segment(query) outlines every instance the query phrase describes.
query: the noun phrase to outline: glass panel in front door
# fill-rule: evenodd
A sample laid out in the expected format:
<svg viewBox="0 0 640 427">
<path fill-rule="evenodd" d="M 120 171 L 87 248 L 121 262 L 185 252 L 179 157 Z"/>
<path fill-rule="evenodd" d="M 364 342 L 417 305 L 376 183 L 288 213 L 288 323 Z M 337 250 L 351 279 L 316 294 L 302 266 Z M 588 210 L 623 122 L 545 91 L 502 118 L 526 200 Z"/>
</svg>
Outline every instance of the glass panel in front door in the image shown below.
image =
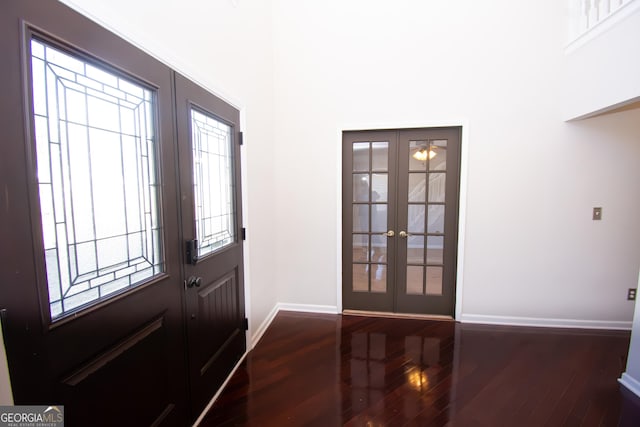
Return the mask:
<svg viewBox="0 0 640 427">
<path fill-rule="evenodd" d="M 444 262 L 443 258 L 444 244 L 446 161 L 447 140 L 417 140 L 409 142 L 409 161 L 407 237 L 406 293 L 410 295 L 442 295 Z"/>
<path fill-rule="evenodd" d="M 219 250 L 235 242 L 234 163 L 234 152 L 232 144 L 232 128 L 228 125 L 211 116 L 192 108 L 191 113 L 193 177 L 195 236 L 198 243 L 198 256 L 201 257 Z"/>
<path fill-rule="evenodd" d="M 161 216 L 159 210 L 155 93 L 133 80 L 114 73 L 106 68 L 34 37 L 30 44 L 37 176 L 50 313 L 53 321 L 142 284 L 164 271 Z"/>
<path fill-rule="evenodd" d="M 353 196 L 352 204 L 353 218 L 353 269 L 353 280 L 352 285 L 353 291 L 362 292 L 385 293 L 387 289 L 387 273 L 388 269 L 387 256 L 388 192 L 389 173 L 388 158 L 389 143 L 384 141 L 365 141 L 352 143 L 353 155 L 352 174 Z"/>
</svg>

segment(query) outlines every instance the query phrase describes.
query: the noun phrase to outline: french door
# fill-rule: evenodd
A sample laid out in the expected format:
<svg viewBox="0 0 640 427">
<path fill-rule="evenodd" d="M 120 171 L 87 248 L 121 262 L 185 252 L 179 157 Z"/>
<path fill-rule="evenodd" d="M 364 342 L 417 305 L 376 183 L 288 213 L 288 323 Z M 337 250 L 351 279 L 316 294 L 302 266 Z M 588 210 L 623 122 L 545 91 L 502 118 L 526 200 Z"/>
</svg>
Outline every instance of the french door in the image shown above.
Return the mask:
<svg viewBox="0 0 640 427">
<path fill-rule="evenodd" d="M 175 426 L 188 425 L 196 418 L 245 350 L 245 340 L 240 187 L 239 112 L 155 59 L 56 1 L 8 0 L 1 5 L 0 22 L 1 132 L 0 183 L 0 311 L 15 404 L 63 405 L 68 426 Z"/>
<path fill-rule="evenodd" d="M 461 128 L 453 127 L 380 131 L 343 132 L 343 309 L 452 316 L 454 312 L 458 216 L 460 145 Z"/>
</svg>

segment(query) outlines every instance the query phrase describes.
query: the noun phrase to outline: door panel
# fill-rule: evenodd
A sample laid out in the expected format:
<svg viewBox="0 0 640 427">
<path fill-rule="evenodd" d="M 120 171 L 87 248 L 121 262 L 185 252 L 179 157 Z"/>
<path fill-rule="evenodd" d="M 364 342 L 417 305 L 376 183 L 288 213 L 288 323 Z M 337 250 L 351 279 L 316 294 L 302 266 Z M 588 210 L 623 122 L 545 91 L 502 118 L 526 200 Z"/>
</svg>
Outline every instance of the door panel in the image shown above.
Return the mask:
<svg viewBox="0 0 640 427">
<path fill-rule="evenodd" d="M 452 315 L 454 306 L 460 148 L 460 128 L 431 128 L 391 131 L 343 132 L 343 304 L 346 309 L 411 313 Z"/>
<path fill-rule="evenodd" d="M 183 317 L 176 188 L 172 83 L 172 70 L 58 2 L 11 0 L 4 2 L 0 22 L 1 85 L 0 114 L 2 155 L 0 174 L 3 191 L 0 213 L 0 302 L 6 310 L 5 339 L 16 404 L 65 404 L 68 425 L 112 425 L 134 413 L 136 425 L 176 425 L 184 422 L 187 413 L 182 324 Z"/>
<path fill-rule="evenodd" d="M 345 132 L 343 148 L 343 245 L 343 265 L 344 279 L 343 298 L 345 307 L 381 311 L 392 311 L 394 303 L 393 284 L 395 256 L 395 237 L 386 235 L 388 231 L 393 229 L 395 221 L 396 202 L 390 195 L 390 189 L 395 188 L 396 182 L 396 136 L 394 132 Z"/>
<path fill-rule="evenodd" d="M 430 128 L 428 129 L 402 130 L 398 132 L 398 184 L 396 197 L 398 201 L 398 260 L 396 290 L 396 312 L 447 315 L 453 315 L 455 298 L 455 280 L 457 233 L 460 128 Z"/>
<path fill-rule="evenodd" d="M 246 347 L 244 321 L 243 252 L 241 236 L 242 222 L 240 180 L 239 112 L 228 104 L 176 73 L 175 78 L 180 166 L 182 229 L 183 236 L 190 248 L 190 256 L 185 258 L 185 286 L 192 413 L 198 415 L 244 353 Z"/>
</svg>

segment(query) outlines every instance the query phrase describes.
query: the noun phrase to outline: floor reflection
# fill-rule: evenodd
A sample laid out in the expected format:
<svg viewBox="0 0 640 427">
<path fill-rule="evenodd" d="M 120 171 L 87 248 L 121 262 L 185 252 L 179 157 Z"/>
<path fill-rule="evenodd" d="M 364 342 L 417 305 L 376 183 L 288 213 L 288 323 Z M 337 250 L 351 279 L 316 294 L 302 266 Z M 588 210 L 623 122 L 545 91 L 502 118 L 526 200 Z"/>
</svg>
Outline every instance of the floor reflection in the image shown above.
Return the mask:
<svg viewBox="0 0 640 427">
<path fill-rule="evenodd" d="M 401 425 L 412 420 L 429 417 L 444 425 L 449 419 L 448 410 L 450 398 L 447 387 L 443 394 L 442 382 L 451 376 L 453 361 L 453 342 L 455 335 L 455 323 L 402 320 L 391 328 L 387 327 L 365 332 L 358 329 L 352 330 L 345 321 L 341 333 L 341 354 L 343 355 L 341 377 L 347 396 L 342 397 L 342 417 L 355 425 L 373 425 L 378 426 Z"/>
<path fill-rule="evenodd" d="M 280 312 L 260 342 L 236 372 L 200 426 L 361 426 L 380 427 L 414 425 L 419 426 L 569 425 L 640 426 L 640 412 L 633 397 L 623 398 L 616 380 L 622 372 L 629 343 L 629 332 L 567 330 L 470 325 L 451 322 Z"/>
</svg>

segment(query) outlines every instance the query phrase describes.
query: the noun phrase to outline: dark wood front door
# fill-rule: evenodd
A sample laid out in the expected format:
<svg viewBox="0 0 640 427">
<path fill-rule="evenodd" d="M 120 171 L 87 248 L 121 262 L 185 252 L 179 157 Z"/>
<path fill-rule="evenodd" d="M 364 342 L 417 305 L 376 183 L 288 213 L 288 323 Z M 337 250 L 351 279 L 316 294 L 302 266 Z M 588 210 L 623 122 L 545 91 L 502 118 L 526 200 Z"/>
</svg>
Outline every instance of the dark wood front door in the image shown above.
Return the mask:
<svg viewBox="0 0 640 427">
<path fill-rule="evenodd" d="M 1 92 L 0 103 L 1 188 L 0 215 L 0 308 L 6 309 L 3 326 L 15 404 L 65 404 L 65 420 L 68 426 L 184 425 L 187 415 L 181 268 L 172 87 L 172 70 L 56 1 L 10 0 L 2 2 L 0 17 Z"/>
<path fill-rule="evenodd" d="M 244 353 L 246 347 L 243 275 L 243 252 L 240 178 L 239 111 L 180 75 L 176 74 L 176 101 L 178 108 L 178 139 L 180 163 L 182 230 L 185 242 L 185 282 L 191 401 L 194 414 L 199 414 Z"/>
<path fill-rule="evenodd" d="M 199 414 L 245 351 L 245 331 L 238 111 L 138 49 L 56 1 L 5 0 L 0 7 L 0 89 L 0 149 L 0 309 L 15 404 L 65 405 L 65 422 L 70 426 L 188 426 Z"/>
<path fill-rule="evenodd" d="M 461 128 L 456 127 L 377 131 L 343 132 L 343 305 L 344 309 L 439 315 L 454 315 L 457 244 L 459 185 L 460 143 Z"/>
</svg>

